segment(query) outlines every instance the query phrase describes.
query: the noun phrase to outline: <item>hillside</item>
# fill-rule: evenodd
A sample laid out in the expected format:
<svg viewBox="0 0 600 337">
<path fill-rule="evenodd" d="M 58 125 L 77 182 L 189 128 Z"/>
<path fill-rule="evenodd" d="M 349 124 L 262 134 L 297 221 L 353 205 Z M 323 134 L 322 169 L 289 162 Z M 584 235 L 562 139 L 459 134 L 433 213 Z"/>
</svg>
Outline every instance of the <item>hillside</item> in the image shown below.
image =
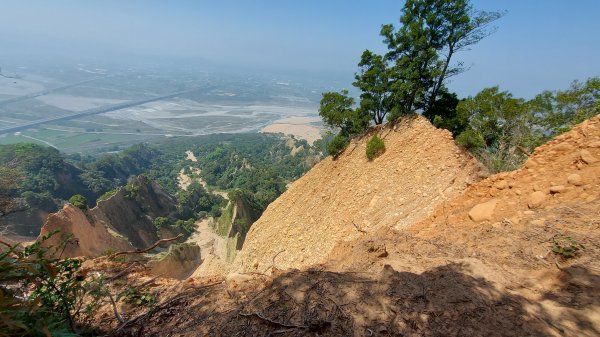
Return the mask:
<svg viewBox="0 0 600 337">
<path fill-rule="evenodd" d="M 323 336 L 440 336 L 597 336 L 600 332 L 600 265 L 600 234 L 598 212 L 600 208 L 600 160 L 600 117 L 595 117 L 536 150 L 524 167 L 516 171 L 492 176 L 454 193 L 454 198 L 438 203 L 433 213 L 412 224 L 399 221 L 369 228 L 346 240 L 339 239 L 330 253 L 321 255 L 320 262 L 298 269 L 279 268 L 285 263 L 298 265 L 303 256 L 289 240 L 264 227 L 264 218 L 289 211 L 290 216 L 282 216 L 274 229 L 284 232 L 292 230 L 281 225 L 294 226 L 290 219 L 297 211 L 290 194 L 294 193 L 326 165 L 343 165 L 361 170 L 348 160 L 354 155 L 351 151 L 342 155 L 339 162 L 327 161 L 317 166 L 268 209 L 251 231 L 264 230 L 273 236 L 271 245 L 299 254 L 297 261 L 280 258 L 284 253 L 258 260 L 270 260 L 275 266 L 268 277 L 259 267 L 258 272 L 230 273 L 225 277 L 197 278 L 178 283 L 163 280 L 154 287 L 162 299 L 159 311 L 147 316 L 141 315 L 122 327 L 122 332 L 129 334 L 161 335 L 166 329 L 181 336 L 207 335 L 216 336 L 246 335 Z M 429 132 L 427 139 L 434 141 L 430 128 L 418 118 L 401 125 L 407 140 Z M 237 262 L 256 256 L 256 234 L 249 236 Z M 565 248 L 574 243 L 581 244 L 571 259 L 551 250 L 555 244 Z M 319 242 L 303 239 L 307 252 L 314 252 L 332 239 L 322 235 Z M 141 283 L 150 276 L 140 270 L 127 278 L 132 282 L 136 277 Z M 401 134 L 387 134 L 388 156 L 394 150 L 390 137 L 402 140 Z M 429 142 L 411 149 L 432 156 Z M 397 205 L 382 205 L 386 213 L 397 212 Z M 361 183 L 357 172 L 335 172 L 355 177 L 357 186 Z M 310 205 L 311 199 L 302 195 L 298 202 Z M 115 324 L 103 321 L 106 330 L 115 329 Z M 346 186 L 329 194 L 348 192 Z M 467 156 L 462 158 L 472 167 L 476 167 Z M 388 188 L 400 178 L 386 181 Z M 461 179 L 469 178 L 462 170 Z M 322 177 L 321 185 L 329 185 Z M 304 237 L 311 237 L 308 230 Z"/>
<path fill-rule="evenodd" d="M 323 160 L 305 175 L 293 183 L 285 193 L 268 207 L 261 217 L 250 229 L 244 247 L 235 261 L 235 269 L 242 271 L 265 271 L 271 267 L 282 269 L 289 268 L 299 268 L 313 265 L 327 256 L 336 243 L 358 237 L 364 232 L 371 232 L 383 227 L 401 229 L 430 215 L 437 205 L 458 195 L 469 185 L 481 179 L 486 173 L 473 158 L 455 145 L 449 132 L 434 128 L 424 117 L 414 116 L 403 120 L 396 124 L 373 130 L 385 141 L 387 151 L 371 163 L 365 156 L 365 143 L 370 134 L 356 140 L 335 160 L 330 157 Z"/>
</svg>

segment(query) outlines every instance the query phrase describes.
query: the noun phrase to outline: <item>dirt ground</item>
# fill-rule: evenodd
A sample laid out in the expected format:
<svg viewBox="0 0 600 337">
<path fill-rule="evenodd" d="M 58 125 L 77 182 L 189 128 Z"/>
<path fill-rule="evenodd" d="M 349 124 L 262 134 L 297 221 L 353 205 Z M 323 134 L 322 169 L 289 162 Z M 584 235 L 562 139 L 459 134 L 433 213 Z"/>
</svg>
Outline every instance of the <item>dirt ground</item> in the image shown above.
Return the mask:
<svg viewBox="0 0 600 337">
<path fill-rule="evenodd" d="M 154 309 L 120 306 L 125 323 L 118 322 L 108 307 L 97 319 L 104 332 L 116 336 L 490 336 L 600 336 L 600 159 L 600 117 L 596 117 L 536 150 L 525 165 L 517 171 L 496 175 L 472 184 L 458 195 L 438 204 L 431 214 L 413 223 L 356 229 L 356 235 L 337 241 L 331 251 L 307 267 L 278 269 L 274 255 L 266 269 L 225 274 L 221 277 L 191 278 L 183 282 L 157 278 L 149 288 L 158 298 Z M 127 265 L 114 266 L 92 263 L 92 267 L 122 275 L 111 283 L 129 287 L 145 282 L 149 278 L 141 265 L 126 273 Z M 283 203 L 271 207 L 290 207 Z"/>
</svg>

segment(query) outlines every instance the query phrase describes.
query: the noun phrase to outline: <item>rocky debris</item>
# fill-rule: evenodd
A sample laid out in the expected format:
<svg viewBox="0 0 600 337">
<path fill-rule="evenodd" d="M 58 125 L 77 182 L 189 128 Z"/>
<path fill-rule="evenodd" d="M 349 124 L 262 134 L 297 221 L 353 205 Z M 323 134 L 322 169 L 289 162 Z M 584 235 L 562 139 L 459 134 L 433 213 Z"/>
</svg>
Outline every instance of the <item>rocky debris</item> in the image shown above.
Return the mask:
<svg viewBox="0 0 600 337">
<path fill-rule="evenodd" d="M 352 140 L 345 151 L 335 161 L 330 157 L 323 160 L 310 171 L 292 184 L 286 192 L 271 204 L 249 231 L 243 248 L 236 258 L 233 271 L 261 271 L 270 266 L 279 268 L 300 267 L 311 265 L 325 257 L 337 242 L 354 238 L 383 226 L 401 228 L 427 217 L 437 205 L 459 194 L 469 185 L 479 181 L 486 171 L 472 156 L 457 147 L 448 131 L 434 128 L 424 117 L 412 115 L 395 124 L 376 129 L 362 138 Z M 385 141 L 386 151 L 377 161 L 369 162 L 365 155 L 366 141 L 376 132 Z M 254 260 L 258 260 L 258 268 L 253 267 Z"/>
<path fill-rule="evenodd" d="M 582 161 L 587 164 L 594 164 L 598 162 L 599 160 L 590 153 L 591 152 L 587 150 L 583 150 L 581 151 L 580 152 L 580 156 Z"/>
<path fill-rule="evenodd" d="M 537 191 L 530 194 L 528 202 L 528 207 L 532 209 L 541 207 L 546 200 L 547 197 L 545 193 L 541 191 Z"/>
<path fill-rule="evenodd" d="M 493 216 L 494 211 L 499 200 L 493 199 L 493 200 L 475 205 L 469 212 L 468 215 L 470 219 L 476 222 L 487 220 L 491 220 Z"/>
<path fill-rule="evenodd" d="M 567 182 L 572 185 L 576 186 L 580 186 L 584 184 L 583 183 L 581 176 L 579 174 L 573 173 L 574 174 L 570 174 L 567 178 Z"/>
<path fill-rule="evenodd" d="M 556 186 L 551 186 L 549 190 L 552 193 L 561 193 L 565 191 L 566 189 L 564 185 L 554 185 Z"/>
</svg>

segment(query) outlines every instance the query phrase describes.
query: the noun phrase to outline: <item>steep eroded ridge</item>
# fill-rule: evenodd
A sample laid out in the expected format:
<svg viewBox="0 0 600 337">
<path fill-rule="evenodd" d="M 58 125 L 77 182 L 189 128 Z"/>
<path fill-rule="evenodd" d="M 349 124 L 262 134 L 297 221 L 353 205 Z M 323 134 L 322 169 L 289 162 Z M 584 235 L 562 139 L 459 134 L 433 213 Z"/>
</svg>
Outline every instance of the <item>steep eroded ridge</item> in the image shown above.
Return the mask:
<svg viewBox="0 0 600 337">
<path fill-rule="evenodd" d="M 346 150 L 334 161 L 330 156 L 318 164 L 304 176 L 293 183 L 283 195 L 271 204 L 249 231 L 244 247 L 236 259 L 234 269 L 241 271 L 253 271 L 266 272 L 270 267 L 283 268 L 298 268 L 314 264 L 327 256 L 336 243 L 354 238 L 364 233 L 383 227 L 402 228 L 425 218 L 442 202 L 459 194 L 469 185 L 485 176 L 485 171 L 476 160 L 455 145 L 449 132 L 434 127 L 423 117 L 413 115 L 395 124 L 372 130 L 370 134 L 351 142 Z M 386 152 L 371 162 L 365 156 L 366 141 L 375 132 L 385 141 Z"/>
</svg>

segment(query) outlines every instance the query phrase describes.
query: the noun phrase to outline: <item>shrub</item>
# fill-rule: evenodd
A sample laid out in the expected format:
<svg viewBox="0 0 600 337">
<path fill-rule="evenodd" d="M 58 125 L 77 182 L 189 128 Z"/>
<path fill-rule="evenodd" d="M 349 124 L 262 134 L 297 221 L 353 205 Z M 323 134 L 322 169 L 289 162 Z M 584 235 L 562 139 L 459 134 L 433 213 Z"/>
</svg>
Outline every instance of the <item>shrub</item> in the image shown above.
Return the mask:
<svg viewBox="0 0 600 337">
<path fill-rule="evenodd" d="M 327 150 L 329 154 L 333 156 L 335 159 L 344 150 L 348 142 L 348 137 L 340 133 L 341 134 L 338 134 L 331 140 L 327 146 Z"/>
<path fill-rule="evenodd" d="M 165 217 L 157 217 L 153 220 L 153 224 L 156 229 L 157 232 L 161 230 L 160 229 L 169 225 L 169 220 Z"/>
<path fill-rule="evenodd" d="M 140 186 L 134 183 L 129 183 L 124 187 L 125 191 L 125 198 L 131 200 L 137 200 L 138 195 L 140 187 Z"/>
<path fill-rule="evenodd" d="M 195 222 L 193 218 L 186 220 L 177 220 L 174 225 L 176 227 L 180 228 L 186 232 L 186 234 L 190 234 L 194 232 L 195 230 Z"/>
<path fill-rule="evenodd" d="M 83 210 L 86 210 L 87 208 L 87 199 L 83 196 L 79 194 L 75 194 L 77 195 L 73 195 L 69 200 L 70 203 L 79 208 Z"/>
<path fill-rule="evenodd" d="M 375 135 L 367 142 L 366 151 L 366 155 L 369 160 L 372 160 L 380 155 L 385 152 L 385 145 L 383 140 L 376 135 Z"/>
<path fill-rule="evenodd" d="M 145 306 L 152 307 L 156 301 L 156 297 L 153 293 L 146 291 L 142 289 L 133 288 L 129 288 L 117 296 L 117 300 L 122 300 L 126 303 L 141 306 Z"/>
<path fill-rule="evenodd" d="M 75 336 L 75 330 L 81 330 L 108 295 L 102 276 L 88 277 L 81 267 L 83 262 L 78 259 L 59 259 L 52 256 L 58 255 L 65 243 L 56 247 L 44 247 L 43 243 L 58 232 L 54 231 L 33 244 L 25 248 L 15 245 L 0 253 L 0 336 Z"/>
</svg>

